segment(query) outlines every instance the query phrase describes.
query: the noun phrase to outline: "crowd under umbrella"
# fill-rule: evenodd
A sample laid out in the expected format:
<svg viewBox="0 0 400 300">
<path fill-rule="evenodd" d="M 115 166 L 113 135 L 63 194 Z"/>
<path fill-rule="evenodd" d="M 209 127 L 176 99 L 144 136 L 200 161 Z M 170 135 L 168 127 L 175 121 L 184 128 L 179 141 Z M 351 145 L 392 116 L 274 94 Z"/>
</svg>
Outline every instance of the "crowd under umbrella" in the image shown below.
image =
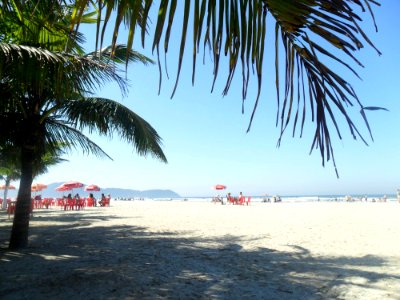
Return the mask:
<svg viewBox="0 0 400 300">
<path fill-rule="evenodd" d="M 83 189 L 86 191 L 91 192 L 97 192 L 101 190 L 101 189 L 98 185 L 92 184 L 87 186 Z M 95 202 L 95 206 L 96 204 L 96 200 L 94 200 Z"/>
<path fill-rule="evenodd" d="M 7 198 L 7 191 L 10 190 L 15 190 L 16 188 L 16 187 L 10 184 L 7 186 L 4 184 L 0 186 L 0 190 L 4 190 L 4 196 L 0 198 Z M 2 205 L 0 205 L 0 207 L 4 208 L 5 209 L 7 205 L 6 203 L 8 202 L 4 201 Z"/>
<path fill-rule="evenodd" d="M 4 190 L 4 198 L 6 198 L 6 189 L 7 191 L 10 190 L 15 190 L 16 188 L 16 187 L 10 184 L 9 186 L 8 184 L 8 187 L 4 184 L 0 186 L 0 190 Z"/>
<path fill-rule="evenodd" d="M 86 191 L 91 192 L 97 192 L 101 190 L 101 189 L 98 185 L 92 184 L 87 186 L 83 189 Z"/>
<path fill-rule="evenodd" d="M 78 181 L 69 181 L 64 183 L 60 186 L 62 186 L 66 188 L 70 188 L 70 191 L 71 189 L 73 193 L 73 189 L 77 188 L 81 188 L 85 185 L 84 184 Z"/>
<path fill-rule="evenodd" d="M 227 188 L 226 185 L 220 184 L 216 184 L 218 185 L 215 185 L 212 187 L 213 189 L 218 191 L 223 190 L 225 190 Z M 221 199 L 220 195 L 217 195 L 214 199 L 213 197 L 213 202 L 214 200 L 217 201 L 222 201 L 222 197 Z"/>
</svg>

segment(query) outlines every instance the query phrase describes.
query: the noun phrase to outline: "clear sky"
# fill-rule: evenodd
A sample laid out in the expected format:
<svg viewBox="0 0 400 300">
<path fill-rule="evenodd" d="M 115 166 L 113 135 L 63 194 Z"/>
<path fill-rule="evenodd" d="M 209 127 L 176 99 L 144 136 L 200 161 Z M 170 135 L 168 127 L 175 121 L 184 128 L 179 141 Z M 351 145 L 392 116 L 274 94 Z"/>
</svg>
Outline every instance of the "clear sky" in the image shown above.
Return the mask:
<svg viewBox="0 0 400 300">
<path fill-rule="evenodd" d="M 344 122 L 340 120 L 343 139 L 334 138 L 334 151 L 340 178 L 337 178 L 331 162 L 322 167 L 319 151 L 314 151 L 309 155 L 315 125 L 308 120 L 304 136 L 291 138 L 291 129 L 284 137 L 281 147 L 276 147 L 279 131 L 275 126 L 276 104 L 272 48 L 267 50 L 261 99 L 250 133 L 246 133 L 256 93 L 256 80 L 252 77 L 251 88 L 245 106 L 245 113 L 241 114 L 241 85 L 240 70 L 236 73 L 236 78 L 228 95 L 222 98 L 225 77 L 221 76 L 213 93 L 210 93 L 212 78 L 211 60 L 206 56 L 206 66 L 201 63 L 202 54 L 199 55 L 195 86 L 191 85 L 191 58 L 185 60 L 177 92 L 174 98 L 170 99 L 175 81 L 176 61 L 173 48 L 168 57 L 169 81 L 163 73 L 162 91 L 158 96 L 158 83 L 159 75 L 157 66 L 131 65 L 128 71 L 130 89 L 128 97 L 124 98 L 115 86 L 107 86 L 97 95 L 120 101 L 148 121 L 158 132 L 163 140 L 163 148 L 168 160 L 168 165 L 149 157 L 139 157 L 129 145 L 120 141 L 116 135 L 112 140 L 103 137 L 91 136 L 113 159 L 113 161 L 83 155 L 77 152 L 65 157 L 70 161 L 50 168 L 50 172 L 37 178 L 33 182 L 48 183 L 75 180 L 104 187 L 132 188 L 137 190 L 156 189 L 170 189 L 183 196 L 210 196 L 217 193 L 210 188 L 216 184 L 225 184 L 234 195 L 241 191 L 247 195 L 279 194 L 284 195 L 371 194 L 394 194 L 400 186 L 400 158 L 400 107 L 399 98 L 400 76 L 399 41 L 398 37 L 400 2 L 396 0 L 388 0 L 374 10 L 379 32 L 375 33 L 368 14 L 362 14 L 366 21 L 362 24 L 371 39 L 383 54 L 379 56 L 369 45 L 356 55 L 366 67 L 356 68 L 363 81 L 352 76 L 346 77 L 354 88 L 365 106 L 382 106 L 390 111 L 368 112 L 369 121 L 373 131 L 374 141 L 370 139 L 359 115 L 357 105 L 353 110 L 356 123 L 370 145 L 351 139 Z M 150 52 L 151 40 L 147 39 L 146 49 L 135 49 L 156 59 Z M 267 42 L 273 46 L 273 26 Z M 221 72 L 227 67 L 225 59 L 221 66 Z M 177 45 L 180 38 L 177 34 L 173 44 Z M 192 50 L 190 45 L 186 50 L 189 56 Z M 87 38 L 91 42 L 93 31 Z M 125 40 L 121 33 L 120 42 Z"/>
</svg>

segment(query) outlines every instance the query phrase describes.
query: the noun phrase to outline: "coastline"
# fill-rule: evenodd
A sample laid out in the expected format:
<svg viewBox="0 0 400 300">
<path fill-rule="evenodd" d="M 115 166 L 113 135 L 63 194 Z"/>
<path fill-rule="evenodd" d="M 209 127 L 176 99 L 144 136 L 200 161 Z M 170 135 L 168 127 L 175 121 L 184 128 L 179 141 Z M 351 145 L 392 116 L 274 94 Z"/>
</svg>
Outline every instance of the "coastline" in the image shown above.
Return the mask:
<svg viewBox="0 0 400 300">
<path fill-rule="evenodd" d="M 224 205 L 192 201 L 112 201 L 111 207 L 99 208 L 87 208 L 82 211 L 62 211 L 57 208 L 36 211 L 30 225 L 30 248 L 17 253 L 5 251 L 11 223 L 3 213 L 0 218 L 1 261 L 2 277 L 0 291 L 4 299 L 68 297 L 95 299 L 238 299 L 248 298 L 287 299 L 400 299 L 400 207 L 399 203 L 343 202 L 253 203 L 249 206 Z"/>
<path fill-rule="evenodd" d="M 394 194 L 386 194 L 349 195 L 345 195 L 339 194 L 337 195 L 324 195 L 320 196 L 314 195 L 289 195 L 281 196 L 277 195 L 257 196 L 250 196 L 253 203 L 262 202 L 267 199 L 270 199 L 266 202 L 274 202 L 271 200 L 275 197 L 279 197 L 282 200 L 280 201 L 285 203 L 302 202 L 370 202 L 398 202 L 397 196 Z M 178 201 L 201 202 L 212 202 L 213 197 L 218 196 L 218 194 L 214 196 L 206 196 L 170 197 L 158 198 L 120 197 L 115 198 L 114 200 L 121 201 Z M 224 198 L 224 202 L 226 202 L 226 195 L 220 192 L 219 196 Z"/>
</svg>

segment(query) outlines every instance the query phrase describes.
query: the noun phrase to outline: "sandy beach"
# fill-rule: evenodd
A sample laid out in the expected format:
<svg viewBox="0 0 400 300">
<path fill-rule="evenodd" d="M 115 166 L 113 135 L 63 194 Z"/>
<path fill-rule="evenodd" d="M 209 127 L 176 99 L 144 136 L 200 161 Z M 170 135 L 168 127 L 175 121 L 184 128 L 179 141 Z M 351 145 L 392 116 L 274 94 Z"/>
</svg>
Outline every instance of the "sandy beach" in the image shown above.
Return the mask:
<svg viewBox="0 0 400 300">
<path fill-rule="evenodd" d="M 30 224 L 30 247 L 20 252 L 6 252 L 12 222 L 3 210 L 0 215 L 0 294 L 2 299 L 285 299 L 400 299 L 400 203 L 325 203 L 321 202 L 305 203 L 254 203 L 250 206 L 223 205 L 206 202 L 174 201 L 112 201 L 111 207 L 96 207 L 78 211 L 62 211 L 58 208 L 36 210 Z"/>
</svg>

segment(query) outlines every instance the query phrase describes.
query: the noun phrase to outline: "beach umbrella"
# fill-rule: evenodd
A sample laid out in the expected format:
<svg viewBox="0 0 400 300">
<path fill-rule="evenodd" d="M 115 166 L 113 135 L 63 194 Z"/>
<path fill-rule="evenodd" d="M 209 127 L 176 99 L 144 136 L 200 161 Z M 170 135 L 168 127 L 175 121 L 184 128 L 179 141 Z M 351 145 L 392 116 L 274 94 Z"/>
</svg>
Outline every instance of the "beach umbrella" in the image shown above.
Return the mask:
<svg viewBox="0 0 400 300">
<path fill-rule="evenodd" d="M 95 191 L 97 191 L 95 192 L 100 191 L 100 187 L 98 185 L 93 184 L 89 185 L 85 187 L 85 191 L 89 191 L 91 192 Z M 94 206 L 96 205 L 96 201 L 95 199 L 94 202 L 89 202 L 89 201 L 88 199 L 88 206 Z M 94 201 L 93 200 L 92 198 L 90 201 Z M 90 203 L 92 204 L 89 204 Z"/>
<path fill-rule="evenodd" d="M 73 189 L 72 188 L 66 187 L 61 185 L 57 187 L 56 186 L 55 190 L 61 192 L 69 191 Z"/>
<path fill-rule="evenodd" d="M 68 181 L 70 182 L 66 182 L 62 184 L 62 186 L 72 188 L 70 189 L 79 188 L 83 187 L 83 183 L 76 181 Z"/>
<path fill-rule="evenodd" d="M 41 191 L 46 188 L 47 188 L 47 185 L 39 183 L 36 183 L 31 186 L 31 191 L 32 191 L 36 192 Z"/>
<path fill-rule="evenodd" d="M 15 186 L 14 186 L 10 184 L 8 187 L 8 190 L 15 190 L 16 189 Z M 6 189 L 6 185 L 4 184 L 0 186 L 0 190 L 5 190 Z"/>
<path fill-rule="evenodd" d="M 71 190 L 72 190 L 72 194 L 73 193 L 73 189 L 78 188 L 79 188 L 83 187 L 83 183 L 82 183 L 78 181 L 68 181 L 70 182 L 66 182 L 62 184 L 63 187 L 68 188 Z"/>
<path fill-rule="evenodd" d="M 226 189 L 226 186 L 221 184 L 216 184 L 218 185 L 213 186 L 213 189 L 218 190 L 222 190 Z"/>
<path fill-rule="evenodd" d="M 57 191 L 67 191 L 72 190 L 72 188 L 61 185 L 57 187 L 54 189 Z"/>
<path fill-rule="evenodd" d="M 100 187 L 94 184 L 90 184 L 92 185 L 89 185 L 85 187 L 85 191 L 100 191 Z"/>
</svg>

